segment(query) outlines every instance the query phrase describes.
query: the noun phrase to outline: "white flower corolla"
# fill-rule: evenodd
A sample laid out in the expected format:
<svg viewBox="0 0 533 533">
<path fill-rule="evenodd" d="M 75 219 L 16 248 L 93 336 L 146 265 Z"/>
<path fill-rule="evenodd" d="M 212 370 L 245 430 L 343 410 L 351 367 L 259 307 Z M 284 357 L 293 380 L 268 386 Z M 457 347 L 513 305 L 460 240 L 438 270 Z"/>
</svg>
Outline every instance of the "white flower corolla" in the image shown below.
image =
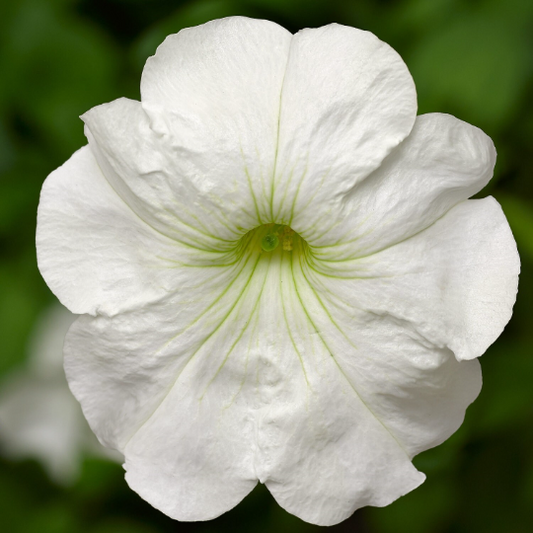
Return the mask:
<svg viewBox="0 0 533 533">
<path fill-rule="evenodd" d="M 75 316 L 57 303 L 39 318 L 31 339 L 28 361 L 26 367 L 10 374 L 0 385 L 0 448 L 5 456 L 16 458 L 36 458 L 43 464 L 52 479 L 63 484 L 70 484 L 77 479 L 84 454 L 106 457 L 116 461 L 120 460 L 118 452 L 102 447 L 88 427 L 79 405 L 68 388 L 63 368 L 63 356 L 62 349 L 64 338 Z"/>
<path fill-rule="evenodd" d="M 459 426 L 482 384 L 477 359 L 498 336 L 510 317 L 516 293 L 519 259 L 509 226 L 495 199 L 467 200 L 490 180 L 495 160 L 494 145 L 482 131 L 446 114 L 416 115 L 416 95 L 411 76 L 398 54 L 370 33 L 336 24 L 291 34 L 274 23 L 237 17 L 214 21 L 168 37 L 144 67 L 140 102 L 122 99 L 92 109 L 83 116 L 89 143 L 46 179 L 40 201 L 37 238 L 39 268 L 52 290 L 71 311 L 82 315 L 71 328 L 65 342 L 66 374 L 92 428 L 103 443 L 124 453 L 127 482 L 156 508 L 179 520 L 208 520 L 232 508 L 261 481 L 283 508 L 305 520 L 319 524 L 337 524 L 362 505 L 384 506 L 421 484 L 425 478 L 411 463 L 412 456 L 447 439 Z"/>
</svg>

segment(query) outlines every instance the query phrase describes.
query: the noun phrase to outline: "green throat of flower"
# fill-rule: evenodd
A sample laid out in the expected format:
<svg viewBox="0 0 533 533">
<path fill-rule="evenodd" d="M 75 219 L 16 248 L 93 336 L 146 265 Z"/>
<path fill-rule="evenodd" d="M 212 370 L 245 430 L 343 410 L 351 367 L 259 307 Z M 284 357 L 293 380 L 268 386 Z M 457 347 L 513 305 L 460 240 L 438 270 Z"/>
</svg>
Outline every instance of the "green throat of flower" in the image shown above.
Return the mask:
<svg viewBox="0 0 533 533">
<path fill-rule="evenodd" d="M 277 249 L 280 244 L 283 251 L 287 251 L 289 252 L 293 250 L 293 243 L 294 239 L 301 239 L 289 226 L 280 224 L 268 224 L 255 229 L 262 234 L 261 241 L 261 247 L 264 252 L 271 252 Z"/>
</svg>

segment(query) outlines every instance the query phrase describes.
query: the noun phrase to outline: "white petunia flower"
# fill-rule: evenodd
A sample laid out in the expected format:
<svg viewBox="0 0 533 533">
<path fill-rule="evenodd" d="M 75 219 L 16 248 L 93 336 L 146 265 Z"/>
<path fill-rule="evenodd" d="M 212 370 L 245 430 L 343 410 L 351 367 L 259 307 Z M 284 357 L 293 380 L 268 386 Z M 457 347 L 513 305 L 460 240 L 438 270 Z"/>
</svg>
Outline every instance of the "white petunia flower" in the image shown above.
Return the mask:
<svg viewBox="0 0 533 533">
<path fill-rule="evenodd" d="M 69 484 L 77 480 L 83 455 L 87 453 L 116 460 L 120 460 L 118 452 L 102 447 L 88 427 L 79 405 L 68 388 L 64 373 L 62 349 L 64 338 L 75 316 L 57 303 L 39 318 L 33 333 L 29 350 L 30 357 L 25 368 L 14 372 L 2 381 L 0 388 L 0 447 L 4 455 L 14 458 L 36 458 L 43 464 L 52 479 L 63 484 Z"/>
<path fill-rule="evenodd" d="M 141 83 L 141 102 L 122 99 L 92 109 L 83 116 L 89 143 L 46 179 L 41 196 L 37 237 L 39 268 L 52 290 L 71 311 L 82 315 L 70 329 L 64 346 L 69 383 L 100 441 L 124 453 L 127 483 L 147 501 L 176 520 L 210 520 L 236 505 L 260 480 L 286 510 L 311 523 L 337 524 L 363 505 L 384 506 L 423 483 L 424 477 L 411 463 L 412 456 L 443 441 L 458 428 L 482 384 L 478 358 L 499 335 L 512 314 L 520 259 L 503 211 L 494 199 L 467 200 L 490 180 L 495 160 L 493 143 L 482 131 L 446 114 L 416 115 L 416 95 L 411 76 L 398 54 L 370 33 L 336 24 L 291 34 L 274 23 L 237 17 L 215 21 L 169 36 L 145 66 Z"/>
</svg>

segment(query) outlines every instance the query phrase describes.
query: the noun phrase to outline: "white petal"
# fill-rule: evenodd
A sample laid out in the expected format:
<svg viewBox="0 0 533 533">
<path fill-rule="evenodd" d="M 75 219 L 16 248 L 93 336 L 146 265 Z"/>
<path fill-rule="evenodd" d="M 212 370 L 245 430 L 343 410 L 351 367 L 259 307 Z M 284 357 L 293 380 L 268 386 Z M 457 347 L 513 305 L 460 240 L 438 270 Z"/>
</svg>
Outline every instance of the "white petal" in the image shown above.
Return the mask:
<svg viewBox="0 0 533 533">
<path fill-rule="evenodd" d="M 145 66 L 141 83 L 142 103 L 150 117 L 152 129 L 166 138 L 177 161 L 178 175 L 194 182 L 196 188 L 216 204 L 234 212 L 231 217 L 232 223 L 244 225 L 248 228 L 270 220 L 271 185 L 277 144 L 280 95 L 292 36 L 288 31 L 271 22 L 240 17 L 232 17 L 210 22 L 201 26 L 186 29 L 168 37 Z M 247 213 L 239 212 L 245 206 Z"/>
<path fill-rule="evenodd" d="M 408 135 L 416 115 L 416 97 L 412 81 L 404 62 L 390 47 L 368 32 L 336 25 L 305 31 L 293 36 L 273 23 L 236 17 L 212 22 L 169 37 L 147 63 L 142 80 L 142 109 L 134 109 L 134 102 L 120 101 L 94 109 L 85 115 L 88 139 L 106 176 L 125 200 L 143 218 L 167 235 L 172 224 L 198 226 L 198 218 L 214 211 L 208 234 L 228 240 L 264 222 L 291 223 L 303 236 L 337 214 L 342 195 L 381 164 L 386 155 Z"/>
<path fill-rule="evenodd" d="M 300 376 L 295 380 L 295 367 L 290 379 L 279 374 L 286 369 L 280 366 L 269 372 L 279 376 L 275 395 L 281 395 L 283 402 L 273 398 L 261 417 L 260 431 L 263 462 L 262 479 L 280 505 L 305 521 L 321 525 L 333 525 L 347 518 L 357 509 L 366 505 L 385 506 L 420 485 L 425 478 L 410 462 L 411 457 L 397 437 L 375 412 L 368 398 L 368 391 L 361 387 L 342 363 L 340 355 L 350 359 L 358 354 L 339 354 L 331 344 L 338 332 L 319 320 L 307 323 L 301 321 L 309 340 L 299 337 L 303 329 L 291 331 L 301 349 L 302 366 L 305 370 L 305 380 Z M 286 347 L 284 355 L 297 360 L 297 352 Z M 310 300 L 309 313 L 316 313 Z M 315 326 L 320 328 L 319 332 L 314 331 Z"/>
<path fill-rule="evenodd" d="M 217 120 L 202 113 L 218 110 L 228 121 L 227 125 L 231 132 L 242 120 L 250 120 L 256 114 L 255 125 L 260 127 L 274 118 L 264 112 L 277 110 L 279 106 L 271 107 L 272 102 L 279 104 L 279 97 L 291 34 L 280 26 L 272 22 L 241 17 L 231 17 L 212 21 L 196 27 L 188 28 L 166 38 L 153 57 L 149 58 L 144 69 L 141 82 L 142 103 L 160 105 L 167 110 L 185 114 L 201 115 L 207 121 Z M 238 131 L 248 134 L 241 125 Z"/>
<path fill-rule="evenodd" d="M 317 257 L 340 260 L 352 257 L 368 255 L 409 237 L 428 227 L 455 205 L 480 191 L 491 178 L 496 156 L 494 146 L 490 138 L 477 128 L 449 115 L 434 113 L 419 116 L 410 135 L 398 148 L 393 151 L 379 168 L 350 191 L 343 203 L 343 221 L 327 225 L 316 232 L 315 249 Z"/>
<path fill-rule="evenodd" d="M 48 177 L 43 187 L 39 206 L 37 236 L 37 248 L 39 269 L 50 287 L 64 305 L 75 313 L 105 314 L 112 315 L 122 310 L 139 307 L 164 297 L 183 284 L 182 276 L 192 262 L 196 265 L 232 262 L 224 252 L 206 251 L 195 245 L 170 239 L 155 230 L 137 216 L 121 199 L 105 179 L 89 147 L 84 147 L 62 166 Z"/>
<path fill-rule="evenodd" d="M 279 121 L 279 141 L 274 182 L 273 219 L 289 224 L 306 238 L 314 226 L 328 223 L 337 216 L 341 199 L 348 190 L 378 167 L 389 152 L 409 134 L 415 120 L 417 104 L 414 84 L 405 64 L 397 53 L 371 33 L 353 28 L 333 24 L 322 28 L 302 30 L 293 37 L 283 88 Z"/>
<path fill-rule="evenodd" d="M 202 351 L 177 375 L 172 387 L 153 414 L 135 434 L 124 448 L 126 459 L 126 480 L 132 488 L 153 505 L 175 519 L 188 521 L 212 519 L 237 505 L 257 484 L 254 461 L 256 444 L 253 406 L 250 401 L 254 393 L 254 380 L 246 381 L 246 361 L 242 353 L 230 354 L 233 342 L 227 331 L 217 337 L 219 345 Z M 240 320 L 237 324 L 243 331 L 245 324 Z M 222 344 L 226 336 L 226 345 Z"/>
<path fill-rule="evenodd" d="M 71 388 L 82 404 L 85 414 L 93 429 L 104 443 L 122 450 L 126 456 L 127 478 L 132 487 L 151 503 L 171 516 L 184 520 L 210 519 L 236 505 L 257 483 L 253 462 L 253 419 L 248 412 L 251 407 L 240 393 L 246 373 L 245 349 L 250 333 L 259 331 L 251 322 L 262 290 L 264 273 L 259 272 L 260 247 L 255 241 L 254 254 L 243 252 L 239 264 L 219 269 L 190 268 L 190 277 L 176 294 L 158 303 L 130 313 L 123 313 L 112 318 L 83 316 L 73 325 L 65 342 L 66 368 Z M 211 271 L 211 280 L 200 277 L 198 271 Z"/>
<path fill-rule="evenodd" d="M 162 306 L 143 314 L 120 315 L 111 319 L 83 317 L 72 327 L 65 344 L 66 370 L 71 388 L 82 404 L 85 416 L 103 443 L 119 449 L 126 457 L 127 480 L 131 487 L 154 506 L 172 517 L 182 520 L 206 520 L 215 517 L 236 505 L 257 484 L 252 465 L 251 422 L 246 405 L 237 404 L 232 408 L 227 408 L 234 396 L 238 395 L 242 379 L 241 359 L 236 357 L 237 370 L 226 375 L 227 370 L 210 386 L 227 348 L 222 344 L 219 350 L 214 349 L 206 331 L 214 315 L 209 315 L 195 327 L 193 317 L 177 316 L 174 308 Z M 227 330 L 217 341 L 229 336 Z"/>
<path fill-rule="evenodd" d="M 496 201 L 491 197 L 481 200 L 468 200 L 457 205 L 429 228 L 398 244 L 365 258 L 334 261 L 316 261 L 315 266 L 339 286 L 337 294 L 347 290 L 357 295 L 357 306 L 379 316 L 388 316 L 407 324 L 434 345 L 452 350 L 459 361 L 480 356 L 501 333 L 510 318 L 516 296 L 518 276 L 520 265 L 516 245 L 505 217 Z"/>
<path fill-rule="evenodd" d="M 457 362 L 450 350 L 430 342 L 418 331 L 416 325 L 387 314 L 374 312 L 370 305 L 374 301 L 369 298 L 369 308 L 361 307 L 360 285 L 365 288 L 363 279 L 351 283 L 344 279 L 318 273 L 311 264 L 302 262 L 300 273 L 295 273 L 295 284 L 298 288 L 298 299 L 306 310 L 306 317 L 311 326 L 307 337 L 315 333 L 344 386 L 328 384 L 329 393 L 343 389 L 344 402 L 351 393 L 380 422 L 408 458 L 445 440 L 461 425 L 466 407 L 478 396 L 481 385 L 479 365 L 477 361 Z M 307 355 L 316 351 L 308 347 L 301 352 Z M 383 297 L 379 292 L 373 295 L 376 301 Z M 374 443 L 372 448 L 379 449 L 381 443 Z M 385 489 L 380 495 L 386 500 L 387 493 Z M 299 337 L 306 337 L 300 328 Z"/>
<path fill-rule="evenodd" d="M 230 198 L 225 202 L 205 188 L 207 174 L 214 171 L 221 180 L 220 172 L 230 164 L 244 172 L 240 153 L 238 161 L 228 160 L 218 157 L 217 141 L 204 136 L 201 129 L 192 130 L 184 128 L 182 132 L 187 138 L 186 146 L 175 147 L 170 144 L 173 140 L 154 131 L 151 126 L 149 117 L 139 102 L 123 98 L 94 108 L 82 116 L 86 124 L 85 132 L 91 149 L 105 178 L 120 197 L 140 219 L 160 233 L 187 246 L 201 250 L 225 250 L 244 233 L 240 222 L 255 225 L 255 221 L 245 208 L 234 214 L 236 207 L 242 207 L 243 202 Z M 201 138 L 202 149 L 194 144 Z M 231 176 L 221 182 L 227 184 Z"/>
<path fill-rule="evenodd" d="M 398 310 L 408 319 L 418 324 L 419 329 L 425 336 L 450 348 L 459 360 L 479 357 L 496 340 L 509 320 L 516 297 L 520 262 L 515 242 L 508 224 L 499 204 L 492 197 L 481 200 L 469 200 L 458 205 L 426 231 L 407 241 L 389 249 L 374 258 L 382 265 L 386 264 L 395 278 L 394 287 L 386 290 L 391 302 L 387 309 L 393 314 Z"/>
<path fill-rule="evenodd" d="M 292 266 L 294 290 L 287 294 L 286 303 L 289 329 L 301 355 L 306 376 L 307 390 L 300 384 L 302 380 L 286 384 L 287 405 L 272 405 L 265 426 L 272 466 L 266 483 L 280 504 L 292 513 L 310 522 L 327 525 L 339 522 L 363 505 L 385 505 L 419 485 L 424 479 L 409 463 L 413 455 L 441 442 L 457 429 L 463 420 L 465 409 L 479 393 L 481 382 L 478 361 L 458 363 L 450 351 L 431 344 L 408 323 L 373 314 L 357 306 L 359 295 L 347 282 L 316 273 L 312 264 L 303 261 Z"/>
<path fill-rule="evenodd" d="M 255 273 L 261 258 L 259 242 L 247 248 L 250 236 L 236 252 L 235 260 L 226 264 L 178 264 L 178 269 L 166 268 L 176 276 L 179 289 L 152 303 L 148 302 L 136 309 L 125 311 L 110 318 L 106 316 L 82 316 L 73 324 L 65 341 L 65 367 L 71 388 L 83 405 L 86 417 L 101 440 L 108 446 L 123 449 L 128 441 L 152 414 L 168 393 L 173 383 L 193 358 L 200 358 L 199 351 L 223 349 L 227 343 L 232 343 L 239 324 L 233 322 L 238 318 L 246 324 L 252 308 L 257 305 L 257 293 L 252 293 L 260 288 Z M 94 393 L 103 389 L 107 394 Z"/>
<path fill-rule="evenodd" d="M 297 239 L 294 252 L 260 252 L 258 237 L 253 237 L 239 265 L 223 271 L 220 285 L 230 289 L 221 293 L 216 280 L 194 287 L 193 280 L 171 298 L 140 310 L 113 317 L 82 317 L 74 324 L 65 343 L 66 369 L 73 392 L 80 399 L 89 422 L 104 443 L 119 448 L 126 455 L 127 481 L 150 503 L 176 519 L 187 520 L 209 519 L 232 507 L 250 491 L 258 479 L 266 484 L 283 507 L 304 519 L 319 524 L 337 523 L 365 504 L 384 505 L 419 485 L 424 478 L 410 463 L 412 454 L 457 429 L 466 407 L 479 390 L 478 363 L 457 363 L 448 351 L 426 345 L 420 336 L 415 338 L 409 325 L 368 320 L 367 313 L 350 314 L 344 323 L 326 311 L 319 298 L 324 288 L 304 267 L 306 256 Z"/>
</svg>

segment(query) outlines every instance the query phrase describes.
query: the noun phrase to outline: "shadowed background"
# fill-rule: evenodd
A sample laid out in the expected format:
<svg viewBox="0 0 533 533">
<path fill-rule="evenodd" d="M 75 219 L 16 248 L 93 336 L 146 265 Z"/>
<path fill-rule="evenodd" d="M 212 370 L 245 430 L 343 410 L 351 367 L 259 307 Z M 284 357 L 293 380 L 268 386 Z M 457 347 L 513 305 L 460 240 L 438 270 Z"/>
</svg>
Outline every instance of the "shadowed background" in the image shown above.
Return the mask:
<svg viewBox="0 0 533 533">
<path fill-rule="evenodd" d="M 494 195 L 503 206 L 514 233 L 523 262 L 516 313 L 500 339 L 481 359 L 485 383 L 479 399 L 468 409 L 464 426 L 445 444 L 416 456 L 414 463 L 429 479 L 418 489 L 384 509 L 364 508 L 344 523 L 329 529 L 334 532 L 383 533 L 492 533 L 529 533 L 533 520 L 533 335 L 531 302 L 533 298 L 533 6 L 532 0 L 202 0 L 183 2 L 176 0 L 22 0 L 0 3 L 0 397 L 14 374 L 28 368 L 29 338 L 36 338 L 35 325 L 54 299 L 37 271 L 34 244 L 35 221 L 39 191 L 46 176 L 86 142 L 78 116 L 93 106 L 124 96 L 139 99 L 140 72 L 146 60 L 168 34 L 216 18 L 239 14 L 276 21 L 292 31 L 337 22 L 370 30 L 401 53 L 416 81 L 420 112 L 446 111 L 483 129 L 494 140 L 499 154 L 494 179 L 479 196 Z M 313 532 L 323 529 L 307 524 L 281 510 L 264 487 L 259 487 L 235 509 L 210 523 L 177 523 L 155 510 L 126 487 L 121 466 L 88 450 L 81 454 L 78 474 L 57 481 L 35 458 L 12 458 L 0 448 L 0 530 L 11 533 L 142 533 L 239 531 L 244 532 Z M 5 429 L 0 428 L 0 444 L 10 438 Z"/>
</svg>

